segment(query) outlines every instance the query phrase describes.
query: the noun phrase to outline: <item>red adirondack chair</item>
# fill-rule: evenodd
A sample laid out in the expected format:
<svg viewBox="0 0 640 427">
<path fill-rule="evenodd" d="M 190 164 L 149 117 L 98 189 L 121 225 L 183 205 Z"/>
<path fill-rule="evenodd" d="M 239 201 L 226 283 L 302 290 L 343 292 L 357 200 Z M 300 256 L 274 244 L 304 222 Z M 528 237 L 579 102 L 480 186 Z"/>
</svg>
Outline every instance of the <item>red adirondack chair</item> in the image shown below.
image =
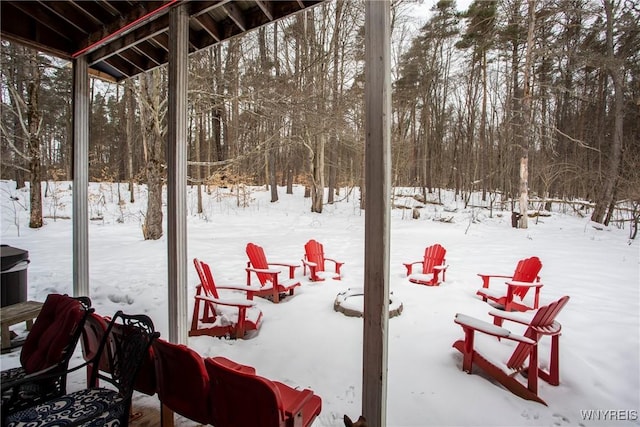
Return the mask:
<svg viewBox="0 0 640 427">
<path fill-rule="evenodd" d="M 502 311 L 493 311 L 488 314 L 494 316 L 494 324 L 473 317 L 458 313 L 454 321 L 462 327 L 465 335 L 465 339 L 456 341 L 452 346 L 463 354 L 462 370 L 471 373 L 474 364 L 513 393 L 525 399 L 547 404 L 538 395 L 538 377 L 554 386 L 559 384 L 559 338 L 561 330 L 561 324 L 554 320 L 570 299 L 567 295 L 558 300 L 537 310 L 534 315 L 527 320 L 521 313 L 509 313 Z M 495 355 L 496 351 L 481 353 L 475 340 L 475 332 L 497 337 L 499 341 L 483 342 L 483 344 L 496 344 L 504 348 L 499 349 L 504 353 L 505 341 L 515 341 L 517 345 L 506 362 L 502 360 L 493 360 L 488 354 Z M 540 368 L 538 360 L 538 345 L 543 336 L 551 336 L 552 340 L 548 372 Z M 515 322 L 527 326 L 523 335 L 514 334 L 509 330 L 500 326 L 504 320 Z M 520 373 L 524 373 L 527 381 L 525 385 L 517 379 Z"/>
<path fill-rule="evenodd" d="M 425 249 L 423 260 L 408 263 L 404 263 L 407 270 L 407 276 L 410 282 L 420 284 L 431 286 L 436 286 L 445 281 L 445 275 L 447 267 L 445 259 L 446 251 L 440 244 L 434 244 Z M 420 273 L 413 273 L 413 265 L 420 264 L 422 268 Z M 442 279 L 440 282 L 440 272 L 442 272 Z"/>
<path fill-rule="evenodd" d="M 253 426 L 269 427 L 310 426 L 316 417 L 321 413 L 322 399 L 309 389 L 295 389 L 285 384 L 262 377 L 253 373 L 230 367 L 228 363 L 221 363 L 221 357 L 204 359 L 212 386 L 210 396 L 210 406 L 213 412 L 213 424 L 217 427 L 230 427 Z"/>
<path fill-rule="evenodd" d="M 212 413 L 209 394 L 211 391 L 209 375 L 206 369 L 203 358 L 195 351 L 187 346 L 158 339 L 153 344 L 155 359 L 155 375 L 157 379 L 157 387 L 158 397 L 161 403 L 161 426 L 173 426 L 174 413 L 205 425 L 213 424 Z M 222 357 L 214 358 L 220 363 L 225 364 L 231 369 L 241 370 L 254 375 L 256 370 L 251 367 L 234 362 Z"/>
<path fill-rule="evenodd" d="M 309 268 L 310 275 L 309 277 L 311 281 L 323 281 L 327 277 L 338 280 L 340 280 L 341 276 L 340 270 L 344 262 L 339 262 L 334 259 L 325 257 L 323 245 L 315 240 L 311 239 L 305 245 L 305 254 L 302 260 L 303 266 L 303 274 L 306 275 L 307 267 Z M 334 268 L 335 272 L 325 271 L 325 262 L 328 261 L 334 263 Z"/>
<path fill-rule="evenodd" d="M 477 295 L 481 296 L 484 301 L 490 300 L 497 305 L 503 307 L 505 311 L 525 311 L 539 308 L 539 295 L 540 289 L 543 285 L 540 281 L 539 273 L 542 267 L 542 263 L 538 257 L 531 257 L 519 261 L 513 275 L 477 274 L 483 279 L 483 287 L 477 291 Z M 511 280 L 506 281 L 507 288 L 489 289 L 490 278 L 506 278 Z M 532 303 L 524 300 L 530 288 L 535 288 L 535 293 Z M 517 296 L 520 301 L 513 300 Z"/>
<path fill-rule="evenodd" d="M 201 283 L 197 286 L 191 327 L 188 336 L 197 336 L 204 335 L 235 338 L 244 338 L 247 332 L 259 329 L 262 319 L 262 313 L 252 300 L 254 292 L 259 292 L 260 288 L 240 285 L 236 286 L 216 286 L 209 265 L 195 257 L 193 261 Z M 230 290 L 236 293 L 245 292 L 244 298 L 232 297 L 220 297 L 218 290 Z"/>
<path fill-rule="evenodd" d="M 247 286 L 251 286 L 251 281 L 252 273 L 255 274 L 261 286 L 261 290 L 253 293 L 256 295 L 267 298 L 277 304 L 286 294 L 293 295 L 296 287 L 300 286 L 300 282 L 294 278 L 295 270 L 300 265 L 291 263 L 277 262 L 268 262 L 262 247 L 252 243 L 248 243 L 246 247 L 246 252 L 249 259 L 246 270 L 247 274 Z M 288 279 L 279 279 L 280 269 L 269 268 L 271 266 L 278 266 L 288 268 L 289 274 Z"/>
</svg>

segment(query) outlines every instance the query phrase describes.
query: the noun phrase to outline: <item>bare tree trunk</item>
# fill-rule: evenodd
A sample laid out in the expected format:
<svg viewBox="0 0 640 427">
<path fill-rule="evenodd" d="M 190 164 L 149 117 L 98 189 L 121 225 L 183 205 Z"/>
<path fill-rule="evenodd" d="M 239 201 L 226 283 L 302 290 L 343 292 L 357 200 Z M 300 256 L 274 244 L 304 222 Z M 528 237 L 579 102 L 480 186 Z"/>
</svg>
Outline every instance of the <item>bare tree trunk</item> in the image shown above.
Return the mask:
<svg viewBox="0 0 640 427">
<path fill-rule="evenodd" d="M 28 138 L 29 165 L 30 175 L 30 217 L 29 228 L 41 228 L 43 225 L 42 210 L 42 193 L 41 189 L 42 173 L 40 142 L 40 133 L 41 117 L 39 109 L 39 94 L 41 78 L 41 70 L 38 63 L 37 53 L 33 52 L 30 56 L 29 61 L 30 74 L 32 78 L 28 83 L 27 88 L 27 116 Z"/>
<path fill-rule="evenodd" d="M 129 182 L 130 203 L 135 203 L 134 181 L 133 158 L 133 149 L 135 117 L 135 99 L 133 95 L 133 83 L 131 80 L 127 80 L 125 84 L 124 98 L 125 110 L 125 144 L 126 150 L 125 159 L 126 157 L 125 179 Z"/>
<path fill-rule="evenodd" d="M 164 170 L 164 137 L 165 133 L 163 124 L 164 108 L 160 100 L 160 70 L 155 70 L 140 77 L 140 99 L 142 107 L 143 140 L 147 149 L 146 172 L 148 191 L 147 211 L 143 227 L 143 235 L 145 240 L 156 240 L 162 237 L 163 233 L 162 226 L 163 215 L 162 210 L 162 194 Z"/>
<path fill-rule="evenodd" d="M 334 120 L 339 120 L 340 114 L 340 109 L 339 107 L 341 94 L 339 92 L 339 48 L 341 20 L 343 1 L 339 0 L 335 3 L 334 27 L 332 44 L 333 54 L 332 96 L 331 116 L 335 118 Z M 334 204 L 334 195 L 337 184 L 338 159 L 338 141 L 337 132 L 338 126 L 336 122 L 331 128 L 329 147 L 329 163 L 328 167 L 329 171 L 328 184 L 328 198 L 327 203 Z"/>
<path fill-rule="evenodd" d="M 614 88 L 614 103 L 613 107 L 614 125 L 612 134 L 611 149 L 607 171 L 601 191 L 596 201 L 596 206 L 591 216 L 591 220 L 599 223 L 603 223 L 608 206 L 613 202 L 615 187 L 622 155 L 622 151 L 624 108 L 623 77 L 623 68 L 615 56 L 613 38 L 613 1 L 609 0 L 605 0 L 604 5 L 607 18 L 606 26 L 607 58 L 608 56 L 607 70 L 612 80 Z"/>
<path fill-rule="evenodd" d="M 204 124 L 204 111 L 198 111 L 198 127 L 196 131 L 197 135 L 195 139 L 195 145 L 194 149 L 197 162 L 201 162 L 201 148 L 204 144 L 205 135 Z M 195 176 L 197 192 L 197 213 L 202 215 L 203 211 L 202 188 L 202 166 L 198 165 L 195 168 Z"/>
<path fill-rule="evenodd" d="M 536 7 L 536 0 L 528 0 L 528 26 L 527 43 L 524 68 L 524 79 L 523 104 L 524 128 L 521 130 L 523 143 L 522 150 L 522 156 L 520 162 L 520 198 L 519 202 L 520 208 L 520 214 L 519 227 L 524 229 L 528 228 L 528 162 L 530 139 L 533 134 L 531 119 L 531 97 L 530 77 L 533 61 L 534 37 L 536 22 L 535 5 Z"/>
</svg>

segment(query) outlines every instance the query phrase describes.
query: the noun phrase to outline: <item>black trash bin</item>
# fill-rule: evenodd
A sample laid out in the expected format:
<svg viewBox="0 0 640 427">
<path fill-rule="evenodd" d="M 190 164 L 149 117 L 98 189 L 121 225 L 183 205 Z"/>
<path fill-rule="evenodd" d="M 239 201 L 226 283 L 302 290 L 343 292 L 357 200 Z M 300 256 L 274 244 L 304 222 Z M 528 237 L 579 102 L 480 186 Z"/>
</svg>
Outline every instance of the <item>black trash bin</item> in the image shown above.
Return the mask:
<svg viewBox="0 0 640 427">
<path fill-rule="evenodd" d="M 27 301 L 27 269 L 29 261 L 29 255 L 28 251 L 7 245 L 0 245 L 1 270 L 0 274 L 1 278 L 1 291 L 0 306 L 3 307 Z"/>
</svg>

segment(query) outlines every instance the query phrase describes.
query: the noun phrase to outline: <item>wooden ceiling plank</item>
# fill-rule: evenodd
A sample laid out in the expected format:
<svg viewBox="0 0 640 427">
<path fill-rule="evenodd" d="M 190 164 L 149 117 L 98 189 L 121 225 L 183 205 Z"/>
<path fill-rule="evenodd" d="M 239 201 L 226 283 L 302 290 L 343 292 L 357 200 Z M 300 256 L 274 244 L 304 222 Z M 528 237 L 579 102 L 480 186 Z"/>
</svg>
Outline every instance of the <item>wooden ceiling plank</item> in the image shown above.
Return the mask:
<svg viewBox="0 0 640 427">
<path fill-rule="evenodd" d="M 198 20 L 198 21 L 209 35 L 216 41 L 218 42 L 222 40 L 222 37 L 219 25 L 209 14 L 203 14 L 193 18 L 194 19 Z"/>
<path fill-rule="evenodd" d="M 132 64 L 132 65 L 140 70 L 142 72 L 157 65 L 155 63 L 151 63 L 145 56 L 141 55 L 133 49 L 127 49 L 122 51 L 117 54 L 126 60 Z"/>
<path fill-rule="evenodd" d="M 76 8 L 81 9 L 84 13 L 86 15 L 93 20 L 96 24 L 101 26 L 103 22 L 111 22 L 115 13 L 110 7 L 108 10 L 103 6 L 108 5 L 106 2 L 97 3 L 97 2 L 82 0 L 84 1 L 73 0 L 69 0 Z"/>
<path fill-rule="evenodd" d="M 139 74 L 138 73 L 132 64 L 116 55 L 114 55 L 104 60 L 104 62 L 108 64 L 112 67 L 118 71 L 127 78 Z"/>
<path fill-rule="evenodd" d="M 264 1 L 260 0 L 256 0 L 255 2 L 271 22 L 272 21 L 274 20 L 271 3 L 268 3 Z"/>
<path fill-rule="evenodd" d="M 135 2 L 133 7 L 129 2 L 122 2 L 114 1 L 109 3 L 113 6 L 123 10 L 118 15 L 114 15 L 111 21 L 105 22 L 101 29 L 89 35 L 87 39 L 85 48 L 104 39 L 123 29 L 125 27 L 148 15 L 148 20 L 144 19 L 133 27 L 127 30 L 122 34 L 127 34 L 132 31 L 136 31 L 148 25 L 152 25 L 158 19 L 164 18 L 168 22 L 166 18 L 168 9 L 162 10 L 156 16 L 152 13 L 169 2 L 165 1 L 145 1 Z M 130 5 L 127 9 L 124 5 Z"/>
<path fill-rule="evenodd" d="M 169 31 L 162 33 L 160 33 L 153 37 L 153 41 L 158 44 L 161 48 L 168 52 L 169 41 L 168 32 Z"/>
<path fill-rule="evenodd" d="M 49 28 L 63 38 L 72 41 L 80 39 L 86 36 L 86 34 L 77 29 L 75 26 L 67 25 L 61 20 L 57 19 L 52 19 L 51 15 L 47 13 L 47 9 L 40 6 L 32 2 L 19 2 L 8 2 L 13 6 L 21 10 L 25 14 L 38 22 L 42 26 Z"/>
<path fill-rule="evenodd" d="M 216 8 L 218 8 L 230 2 L 232 0 L 212 0 L 208 1 L 201 1 L 191 2 L 189 5 L 189 13 L 190 17 L 197 17 L 210 11 Z"/>
<path fill-rule="evenodd" d="M 247 31 L 248 28 L 245 16 L 243 14 L 242 10 L 234 3 L 228 3 L 223 6 L 223 10 L 224 9 L 231 20 L 231 21 L 235 23 L 242 32 Z"/>
<path fill-rule="evenodd" d="M 114 40 L 99 48 L 89 54 L 89 64 L 91 65 L 130 47 L 131 46 L 153 37 L 157 37 L 160 33 L 168 31 L 168 15 L 165 14 L 144 26 L 115 39 Z"/>
<path fill-rule="evenodd" d="M 56 1 L 48 1 L 46 2 L 40 2 L 41 6 L 49 9 L 52 14 L 56 14 L 55 18 L 51 19 L 58 19 L 62 22 L 66 22 L 70 25 L 74 26 L 85 34 L 89 34 L 101 30 L 101 25 L 86 18 L 88 17 L 78 9 L 70 2 Z"/>
<path fill-rule="evenodd" d="M 146 56 L 150 61 L 153 61 L 156 65 L 160 65 L 168 61 L 168 56 L 164 50 L 156 48 L 153 44 L 149 42 L 150 38 L 133 46 L 133 50 L 134 49 L 138 50 L 141 54 Z"/>
<path fill-rule="evenodd" d="M 31 48 L 57 56 L 64 59 L 70 59 L 70 52 L 76 47 L 70 39 L 64 38 L 57 33 L 33 19 L 9 2 L 0 1 L 0 27 L 2 30 L 2 39 L 12 41 Z"/>
</svg>

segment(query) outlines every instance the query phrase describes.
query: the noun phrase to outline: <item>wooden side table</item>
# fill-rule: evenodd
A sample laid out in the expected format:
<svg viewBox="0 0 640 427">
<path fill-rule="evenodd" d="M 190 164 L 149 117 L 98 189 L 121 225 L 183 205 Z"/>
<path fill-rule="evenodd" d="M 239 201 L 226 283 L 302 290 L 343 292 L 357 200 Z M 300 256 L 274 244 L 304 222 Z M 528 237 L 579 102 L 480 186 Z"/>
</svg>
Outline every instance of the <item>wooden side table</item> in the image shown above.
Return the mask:
<svg viewBox="0 0 640 427">
<path fill-rule="evenodd" d="M 33 324 L 33 320 L 38 316 L 42 307 L 43 303 L 34 301 L 27 301 L 0 308 L 0 315 L 1 351 L 4 352 L 11 348 L 11 339 L 9 327 L 24 321 L 26 322 L 26 329 L 30 330 Z"/>
</svg>

